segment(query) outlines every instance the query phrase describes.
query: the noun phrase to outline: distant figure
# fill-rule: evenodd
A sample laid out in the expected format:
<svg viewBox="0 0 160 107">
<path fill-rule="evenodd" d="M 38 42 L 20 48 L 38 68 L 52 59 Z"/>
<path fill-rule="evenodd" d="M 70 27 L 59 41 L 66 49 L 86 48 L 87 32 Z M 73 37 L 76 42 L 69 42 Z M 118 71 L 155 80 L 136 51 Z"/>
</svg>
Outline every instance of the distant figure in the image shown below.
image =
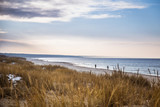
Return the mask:
<svg viewBox="0 0 160 107">
<path fill-rule="evenodd" d="M 107 66 L 107 70 L 109 70 L 109 66 Z"/>
<path fill-rule="evenodd" d="M 90 69 L 90 74 L 91 76 L 92 72 Z"/>
<path fill-rule="evenodd" d="M 96 63 L 95 65 L 95 69 L 97 67 Z"/>
</svg>

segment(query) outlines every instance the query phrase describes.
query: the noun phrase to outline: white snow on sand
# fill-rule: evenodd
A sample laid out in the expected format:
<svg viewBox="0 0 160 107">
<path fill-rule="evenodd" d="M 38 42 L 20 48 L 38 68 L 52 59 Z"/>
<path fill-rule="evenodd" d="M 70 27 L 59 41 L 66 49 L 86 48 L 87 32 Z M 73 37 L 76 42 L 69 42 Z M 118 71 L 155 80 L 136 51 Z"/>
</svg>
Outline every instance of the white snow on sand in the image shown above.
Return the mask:
<svg viewBox="0 0 160 107">
<path fill-rule="evenodd" d="M 13 83 L 17 83 L 16 82 L 21 80 L 21 77 L 17 76 L 17 78 L 14 74 L 10 74 L 8 75 L 7 75 L 9 79 L 7 80 L 12 80 Z"/>
</svg>

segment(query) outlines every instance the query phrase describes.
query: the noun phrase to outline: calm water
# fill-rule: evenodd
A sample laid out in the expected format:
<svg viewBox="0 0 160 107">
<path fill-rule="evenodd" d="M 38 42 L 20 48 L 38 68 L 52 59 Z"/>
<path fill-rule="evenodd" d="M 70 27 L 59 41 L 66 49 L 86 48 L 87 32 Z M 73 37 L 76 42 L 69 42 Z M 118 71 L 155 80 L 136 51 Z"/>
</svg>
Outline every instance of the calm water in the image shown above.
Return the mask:
<svg viewBox="0 0 160 107">
<path fill-rule="evenodd" d="M 94 68 L 96 63 L 98 69 L 99 68 L 107 69 L 107 66 L 109 66 L 109 69 L 113 70 L 117 65 L 117 64 L 122 68 L 124 67 L 125 72 L 130 72 L 137 73 L 137 70 L 139 70 L 139 73 L 145 74 L 149 74 L 148 70 L 149 68 L 153 76 L 154 75 L 158 75 L 153 71 L 159 71 L 159 76 L 160 74 L 160 59 L 143 59 L 125 58 L 94 58 L 88 57 L 74 56 L 56 55 L 39 55 L 17 54 L 8 54 L 6 55 L 13 56 L 26 57 L 33 58 L 45 61 L 54 62 L 67 62 L 75 64 L 79 66 L 89 67 Z"/>
</svg>

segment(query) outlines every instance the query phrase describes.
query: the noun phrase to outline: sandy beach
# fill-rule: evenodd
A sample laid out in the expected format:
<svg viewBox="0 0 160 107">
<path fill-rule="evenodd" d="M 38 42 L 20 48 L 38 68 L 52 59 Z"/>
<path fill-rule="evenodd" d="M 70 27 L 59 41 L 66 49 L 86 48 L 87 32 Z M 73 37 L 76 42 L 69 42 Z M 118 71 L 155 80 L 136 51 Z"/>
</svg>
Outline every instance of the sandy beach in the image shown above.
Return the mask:
<svg viewBox="0 0 160 107">
<path fill-rule="evenodd" d="M 37 65 L 56 65 L 68 68 L 74 70 L 78 71 L 79 72 L 90 72 L 96 74 L 104 74 L 106 73 L 111 75 L 113 71 L 113 70 L 102 69 L 98 68 L 93 68 L 78 66 L 74 64 L 66 62 L 50 62 L 37 59 L 29 58 L 27 58 L 27 60 L 32 62 Z M 152 75 L 138 74 L 149 80 L 149 81 L 156 82 L 159 80 L 160 80 L 160 77 L 154 76 Z M 125 72 L 126 74 L 131 76 L 132 75 L 137 75 L 137 74 L 137 73 Z"/>
</svg>

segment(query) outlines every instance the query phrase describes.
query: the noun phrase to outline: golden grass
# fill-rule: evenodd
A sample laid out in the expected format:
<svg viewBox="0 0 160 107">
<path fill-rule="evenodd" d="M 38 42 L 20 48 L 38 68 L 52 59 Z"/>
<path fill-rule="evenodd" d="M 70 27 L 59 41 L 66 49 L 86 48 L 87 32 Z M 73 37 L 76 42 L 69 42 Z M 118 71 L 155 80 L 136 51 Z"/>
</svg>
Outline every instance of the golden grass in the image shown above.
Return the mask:
<svg viewBox="0 0 160 107">
<path fill-rule="evenodd" d="M 142 77 L 138 75 L 139 76 L 128 76 L 124 73 L 120 71 L 115 72 L 111 75 L 106 74 L 104 75 L 97 75 L 89 73 L 82 72 L 78 72 L 62 67 L 58 66 L 46 65 L 41 66 L 39 65 L 35 65 L 32 63 L 27 61 L 23 58 L 19 58 L 11 57 L 0 56 L 0 99 L 6 99 L 10 98 L 15 100 L 17 105 L 15 106 L 20 106 L 19 100 L 25 100 L 28 107 L 68 107 L 72 106 L 85 107 L 97 107 L 128 106 L 136 105 L 145 106 L 151 106 L 160 107 L 160 89 L 159 82 L 153 85 L 148 81 Z M 11 81 L 8 80 L 7 75 L 12 74 L 22 77 L 21 81 L 18 81 L 16 85 Z"/>
</svg>

